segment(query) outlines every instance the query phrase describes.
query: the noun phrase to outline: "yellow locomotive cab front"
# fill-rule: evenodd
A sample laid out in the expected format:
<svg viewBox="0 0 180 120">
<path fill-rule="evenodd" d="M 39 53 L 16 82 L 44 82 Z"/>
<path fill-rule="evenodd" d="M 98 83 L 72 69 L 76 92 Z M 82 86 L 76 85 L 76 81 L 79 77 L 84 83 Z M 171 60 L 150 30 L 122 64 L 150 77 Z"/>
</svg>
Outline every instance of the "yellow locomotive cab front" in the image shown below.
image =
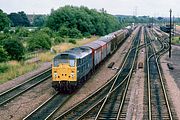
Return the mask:
<svg viewBox="0 0 180 120">
<path fill-rule="evenodd" d="M 53 81 L 57 81 L 62 82 L 60 81 L 65 81 L 74 82 L 72 81 L 76 82 L 77 80 L 77 71 L 76 64 L 76 60 L 62 60 L 64 61 L 60 60 L 58 65 L 56 65 L 56 63 L 53 64 L 57 66 L 54 66 L 52 68 L 52 77 Z M 55 62 L 57 61 L 53 61 Z"/>
</svg>

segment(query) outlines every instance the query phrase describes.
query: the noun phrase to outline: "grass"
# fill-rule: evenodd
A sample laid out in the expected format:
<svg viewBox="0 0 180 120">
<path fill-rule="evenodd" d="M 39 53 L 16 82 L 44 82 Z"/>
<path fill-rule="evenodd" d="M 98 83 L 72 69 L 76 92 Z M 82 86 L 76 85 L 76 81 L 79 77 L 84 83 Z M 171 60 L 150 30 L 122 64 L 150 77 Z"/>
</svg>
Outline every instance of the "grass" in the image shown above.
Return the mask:
<svg viewBox="0 0 180 120">
<path fill-rule="evenodd" d="M 94 36 L 90 38 L 85 38 L 76 40 L 76 44 L 68 43 L 62 43 L 53 47 L 54 50 L 58 53 L 68 50 L 68 49 L 80 46 L 86 44 L 95 40 L 99 38 L 96 36 Z"/>
<path fill-rule="evenodd" d="M 4 83 L 15 78 L 19 76 L 35 69 L 38 68 L 39 64 L 28 64 L 15 61 L 10 61 L 6 63 L 0 63 L 0 69 L 4 69 L 4 71 L 1 71 L 0 74 L 0 84 Z"/>
<path fill-rule="evenodd" d="M 39 63 L 33 63 L 29 64 L 25 62 L 10 61 L 6 63 L 0 63 L 0 84 L 2 84 L 17 77 L 33 70 L 37 69 L 40 65 Z M 99 38 L 95 36 L 93 36 L 93 37 L 85 39 L 86 38 L 76 40 L 76 44 L 68 43 L 65 42 L 55 46 L 53 46 L 53 48 L 56 52 L 57 53 L 52 53 L 49 51 L 41 53 L 38 53 L 37 57 L 38 57 L 41 62 L 51 62 L 53 58 L 56 54 L 67 50 L 71 48 L 80 46 L 87 43 L 91 42 Z M 35 56 L 36 58 L 36 55 Z"/>
<path fill-rule="evenodd" d="M 172 40 L 172 44 L 180 44 L 180 37 L 174 37 Z"/>
<path fill-rule="evenodd" d="M 52 53 L 48 51 L 49 52 L 42 53 L 41 52 L 38 56 L 41 62 L 51 62 L 53 57 L 56 55 L 54 54 L 52 54 Z"/>
</svg>

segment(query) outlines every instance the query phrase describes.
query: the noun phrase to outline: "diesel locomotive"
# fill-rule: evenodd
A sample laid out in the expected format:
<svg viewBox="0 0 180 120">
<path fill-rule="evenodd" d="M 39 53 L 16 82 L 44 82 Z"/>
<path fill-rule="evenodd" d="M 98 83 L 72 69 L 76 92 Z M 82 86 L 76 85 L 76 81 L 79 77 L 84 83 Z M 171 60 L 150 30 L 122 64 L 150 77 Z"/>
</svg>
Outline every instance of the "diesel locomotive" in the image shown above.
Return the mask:
<svg viewBox="0 0 180 120">
<path fill-rule="evenodd" d="M 106 57 L 112 54 L 125 39 L 126 38 L 130 35 L 131 29 L 127 28 L 109 34 L 105 36 L 101 37 L 95 41 L 92 42 L 79 47 L 73 48 L 64 52 L 61 53 L 54 57 L 52 65 L 52 87 L 57 91 L 65 93 L 71 93 L 73 92 L 86 81 L 91 74 L 91 73 L 95 72 L 95 71 L 97 67 L 101 62 L 105 60 Z"/>
</svg>

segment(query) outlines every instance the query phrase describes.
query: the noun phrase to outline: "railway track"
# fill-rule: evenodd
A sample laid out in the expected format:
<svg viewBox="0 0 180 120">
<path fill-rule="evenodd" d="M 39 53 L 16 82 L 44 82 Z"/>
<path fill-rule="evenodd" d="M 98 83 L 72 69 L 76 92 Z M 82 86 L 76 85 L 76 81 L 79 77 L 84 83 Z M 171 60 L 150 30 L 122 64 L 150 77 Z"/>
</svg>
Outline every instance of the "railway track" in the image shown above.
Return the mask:
<svg viewBox="0 0 180 120">
<path fill-rule="evenodd" d="M 43 72 L 44 73 L 39 74 L 28 80 L 8 90 L 1 93 L 0 94 L 0 106 L 2 106 L 7 103 L 9 102 L 23 93 L 34 87 L 44 81 L 51 77 L 51 69 L 49 69 Z"/>
<path fill-rule="evenodd" d="M 125 58 L 122 66 L 118 73 L 107 83 L 92 94 L 84 100 L 72 108 L 62 114 L 58 117 L 56 119 L 81 119 L 85 118 L 86 119 L 90 118 L 99 119 L 99 117 L 107 119 L 108 118 L 114 118 L 114 109 L 116 109 L 116 116 L 118 116 L 118 113 L 119 115 L 121 111 L 117 111 L 117 110 L 121 110 L 118 108 L 122 108 L 123 102 L 121 103 L 120 100 L 124 99 L 128 87 L 129 81 L 131 77 L 132 72 L 134 65 L 137 53 L 138 45 L 138 37 L 140 33 L 138 31 L 138 36 L 137 34 L 130 49 L 128 52 Z M 117 105 L 116 102 L 118 101 L 118 99 L 121 104 L 118 105 L 120 107 L 115 107 Z M 106 111 L 106 107 L 107 108 L 110 108 L 111 111 Z M 111 109 L 113 107 L 114 108 L 113 110 Z M 94 113 L 98 113 L 99 114 L 94 114 Z M 105 107 L 105 111 L 104 113 L 104 109 Z M 104 115 L 106 116 L 101 116 Z"/>
<path fill-rule="evenodd" d="M 168 119 L 172 120 L 176 117 L 173 116 L 173 113 L 170 106 L 169 101 L 163 79 L 161 70 L 158 61 L 161 55 L 168 51 L 168 44 L 166 43 L 161 43 L 161 48 L 157 53 L 152 43 L 150 36 L 146 28 L 146 32 L 145 39 L 147 44 L 151 44 L 148 46 L 146 46 L 146 53 L 147 75 L 147 85 L 146 83 L 147 89 L 147 95 L 146 95 L 148 99 L 146 100 L 148 100 L 147 105 L 148 103 L 148 114 L 146 114 L 144 115 L 144 119 L 150 119 L 148 120 L 157 119 Z"/>
<path fill-rule="evenodd" d="M 53 114 L 71 97 L 71 95 L 70 95 L 55 93 L 53 96 L 46 101 L 33 111 L 24 118 L 22 119 L 25 120 L 45 120 L 50 119 Z"/>
<path fill-rule="evenodd" d="M 70 95 L 60 95 L 57 93 L 46 101 L 33 111 L 24 118 L 23 120 L 31 120 L 48 119 L 53 119 L 52 117 L 55 112 L 72 96 Z M 96 92 L 95 96 L 93 96 L 93 94 L 87 99 L 91 99 L 92 103 L 93 103 L 99 99 L 98 97 L 102 97 L 105 95 L 102 95 L 102 94 L 106 94 L 111 86 L 113 80 L 106 83 L 110 86 L 103 89 L 98 89 Z M 111 79 L 115 79 L 115 77 L 120 73 L 118 73 Z M 101 94 L 100 96 L 97 97 L 96 95 L 97 93 Z M 77 110 L 78 109 L 74 110 L 77 111 Z M 82 106 L 84 106 L 83 104 Z"/>
</svg>

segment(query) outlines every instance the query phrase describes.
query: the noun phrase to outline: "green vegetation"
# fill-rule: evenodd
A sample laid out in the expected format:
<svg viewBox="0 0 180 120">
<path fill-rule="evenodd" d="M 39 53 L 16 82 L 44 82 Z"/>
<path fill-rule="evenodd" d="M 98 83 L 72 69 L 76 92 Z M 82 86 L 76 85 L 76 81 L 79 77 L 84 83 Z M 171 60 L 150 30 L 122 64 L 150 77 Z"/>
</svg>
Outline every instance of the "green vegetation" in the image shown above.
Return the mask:
<svg viewBox="0 0 180 120">
<path fill-rule="evenodd" d="M 7 51 L 4 50 L 3 46 L 0 46 L 0 62 L 4 62 L 8 60 L 8 55 Z"/>
<path fill-rule="evenodd" d="M 23 56 L 25 52 L 25 49 L 21 42 L 15 39 L 14 39 L 8 38 L 10 39 L 5 39 L 3 42 L 3 47 L 7 52 L 10 57 L 10 60 L 18 60 L 18 61 L 23 59 Z"/>
<path fill-rule="evenodd" d="M 6 27 L 9 27 L 10 20 L 8 19 L 10 18 L 8 18 L 6 13 L 2 13 L 4 12 L 0 9 L 0 31 L 4 30 Z"/>
<path fill-rule="evenodd" d="M 172 40 L 172 44 L 180 44 L 180 37 L 174 37 Z"/>
<path fill-rule="evenodd" d="M 50 16 L 47 19 L 47 21 L 46 26 L 50 28 L 55 31 L 59 31 L 63 38 L 64 36 L 75 37 L 81 37 L 81 33 L 84 37 L 84 35 L 88 35 L 91 34 L 91 35 L 95 34 L 100 35 L 104 35 L 117 30 L 120 29 L 120 24 L 117 18 L 111 15 L 104 12 L 98 12 L 97 10 L 93 9 L 91 9 L 91 10 L 86 7 L 82 7 L 67 6 L 63 7 L 62 7 L 52 12 Z"/>
<path fill-rule="evenodd" d="M 24 74 L 31 71 L 35 69 L 40 65 L 38 64 L 29 64 L 13 61 L 11 61 L 7 63 L 0 63 L 0 84 L 1 84 L 8 81 L 9 80 L 13 79 L 19 76 L 20 75 Z"/>
<path fill-rule="evenodd" d="M 46 20 L 46 16 L 40 15 L 38 15 L 34 17 L 32 25 L 36 27 L 40 27 L 44 26 Z"/>
<path fill-rule="evenodd" d="M 49 35 L 43 32 L 39 31 L 40 32 L 37 32 L 33 34 L 32 35 L 29 39 L 27 43 L 27 47 L 29 51 L 46 50 L 49 50 L 51 47 L 51 41 L 49 36 L 47 36 Z"/>
<path fill-rule="evenodd" d="M 30 26 L 30 23 L 28 19 L 26 14 L 22 11 L 21 12 L 15 13 L 10 13 L 8 16 L 12 23 L 11 22 L 11 26 L 15 27 L 16 26 L 23 26 L 27 27 Z"/>
</svg>

